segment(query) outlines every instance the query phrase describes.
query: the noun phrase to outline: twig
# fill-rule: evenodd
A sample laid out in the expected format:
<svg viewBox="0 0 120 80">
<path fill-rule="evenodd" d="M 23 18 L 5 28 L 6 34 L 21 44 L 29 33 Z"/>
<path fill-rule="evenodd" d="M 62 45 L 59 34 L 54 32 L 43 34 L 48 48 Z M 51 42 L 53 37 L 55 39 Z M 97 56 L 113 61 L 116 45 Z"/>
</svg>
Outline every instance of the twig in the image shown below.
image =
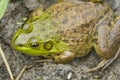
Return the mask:
<svg viewBox="0 0 120 80">
<path fill-rule="evenodd" d="M 7 41 L 4 37 L 0 36 L 0 40 L 9 47 L 10 47 L 10 48 L 13 52 L 15 55 L 15 56 L 19 57 L 18 56 L 16 52 L 12 47 L 8 40 Z"/>
<path fill-rule="evenodd" d="M 19 73 L 15 80 L 19 80 L 20 78 L 23 74 L 27 67 L 27 65 L 25 65 Z"/>
<path fill-rule="evenodd" d="M 0 47 L 0 55 L 1 55 L 6 66 L 11 79 L 12 80 L 14 80 L 14 78 L 10 68 L 6 58 L 3 51 L 1 47 L 1 44 Z"/>
<path fill-rule="evenodd" d="M 49 59 L 44 59 L 46 60 L 41 60 L 33 61 L 37 63 L 46 62 L 55 62 Z"/>
</svg>

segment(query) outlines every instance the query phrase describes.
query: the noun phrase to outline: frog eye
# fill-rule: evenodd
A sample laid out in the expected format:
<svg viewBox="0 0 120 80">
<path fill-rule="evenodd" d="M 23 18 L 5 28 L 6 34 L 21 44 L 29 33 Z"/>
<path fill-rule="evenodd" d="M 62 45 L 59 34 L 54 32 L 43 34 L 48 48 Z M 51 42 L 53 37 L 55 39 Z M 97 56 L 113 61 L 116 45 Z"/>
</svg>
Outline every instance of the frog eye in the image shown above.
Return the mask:
<svg viewBox="0 0 120 80">
<path fill-rule="evenodd" d="M 36 38 L 31 37 L 29 41 L 28 41 L 30 45 L 30 47 L 34 48 L 38 48 L 40 46 Z"/>
<path fill-rule="evenodd" d="M 35 42 L 33 43 L 32 43 L 29 45 L 33 48 L 35 48 L 39 47 L 39 43 Z"/>
<path fill-rule="evenodd" d="M 23 25 L 22 28 L 23 32 L 25 33 L 29 33 L 33 30 L 33 26 L 28 23 L 28 24 Z"/>
<path fill-rule="evenodd" d="M 44 46 L 44 49 L 48 50 L 48 51 L 52 49 L 53 47 L 53 42 L 51 41 L 46 42 L 43 46 Z"/>
</svg>

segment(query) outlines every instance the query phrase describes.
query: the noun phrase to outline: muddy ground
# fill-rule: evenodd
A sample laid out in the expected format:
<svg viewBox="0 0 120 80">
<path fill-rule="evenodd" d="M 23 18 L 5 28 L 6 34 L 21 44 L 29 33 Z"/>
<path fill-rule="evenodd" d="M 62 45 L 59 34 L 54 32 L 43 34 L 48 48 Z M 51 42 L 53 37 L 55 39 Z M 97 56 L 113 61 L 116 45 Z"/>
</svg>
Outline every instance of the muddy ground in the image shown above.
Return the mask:
<svg viewBox="0 0 120 80">
<path fill-rule="evenodd" d="M 101 60 L 97 54 L 94 51 L 84 57 L 75 59 L 71 62 L 67 64 L 57 64 L 49 62 L 37 63 L 33 63 L 33 61 L 41 59 L 41 57 L 34 57 L 22 54 L 18 52 L 14 53 L 9 45 L 10 44 L 3 43 L 5 42 L 10 43 L 12 37 L 15 32 L 19 26 L 21 26 L 24 22 L 23 18 L 28 16 L 32 10 L 39 6 L 42 6 L 46 8 L 56 2 L 56 0 L 11 0 L 9 3 L 7 10 L 4 16 L 0 21 L 0 36 L 3 38 L 0 38 L 1 45 L 2 43 L 2 47 L 11 69 L 14 76 L 15 77 L 18 75 L 22 68 L 26 65 L 32 65 L 32 67 L 27 68 L 21 77 L 20 80 L 120 80 L 120 59 L 118 59 L 104 71 L 103 72 L 99 70 L 95 72 L 89 73 L 84 73 L 84 72 L 98 64 Z M 0 55 L 0 80 L 10 80 L 10 78 L 8 72 L 4 63 Z M 120 1 L 118 0 L 108 0 L 112 7 L 117 11 L 116 14 L 117 14 L 120 12 L 118 7 L 120 3 Z M 116 1 L 118 2 L 115 2 Z"/>
</svg>

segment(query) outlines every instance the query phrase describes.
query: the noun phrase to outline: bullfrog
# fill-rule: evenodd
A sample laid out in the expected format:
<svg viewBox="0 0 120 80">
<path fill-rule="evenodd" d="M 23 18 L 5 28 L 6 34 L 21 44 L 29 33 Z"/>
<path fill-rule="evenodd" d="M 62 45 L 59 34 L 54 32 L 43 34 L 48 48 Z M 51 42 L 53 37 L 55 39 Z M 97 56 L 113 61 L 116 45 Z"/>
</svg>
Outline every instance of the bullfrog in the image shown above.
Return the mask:
<svg viewBox="0 0 120 80">
<path fill-rule="evenodd" d="M 66 2 L 60 2 L 55 4 L 51 6 L 47 9 L 38 9 L 34 12 L 33 13 L 34 15 L 25 22 L 22 27 L 19 27 L 15 34 L 13 36 L 11 44 L 14 49 L 22 53 L 24 53 L 33 56 L 42 56 L 52 60 L 53 61 L 57 63 L 65 63 L 69 62 L 75 58 L 80 57 L 82 57 L 88 54 L 91 50 L 95 49 L 97 54 L 102 58 L 102 61 L 95 67 L 89 70 L 90 71 L 94 71 L 100 68 L 105 68 L 117 58 L 120 52 L 120 27 L 117 23 L 119 19 L 116 22 L 112 27 L 110 23 L 114 21 L 112 9 L 106 5 L 98 3 L 80 1 L 76 3 Z M 40 10 L 40 15 L 39 13 Z"/>
</svg>

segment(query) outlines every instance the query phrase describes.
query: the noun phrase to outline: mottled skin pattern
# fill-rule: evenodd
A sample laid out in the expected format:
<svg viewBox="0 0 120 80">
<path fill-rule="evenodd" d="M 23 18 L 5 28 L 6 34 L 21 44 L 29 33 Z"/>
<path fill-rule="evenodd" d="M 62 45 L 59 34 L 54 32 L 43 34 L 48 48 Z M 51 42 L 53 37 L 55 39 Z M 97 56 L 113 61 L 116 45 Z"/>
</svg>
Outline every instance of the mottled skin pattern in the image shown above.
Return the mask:
<svg viewBox="0 0 120 80">
<path fill-rule="evenodd" d="M 109 26 L 111 21 L 113 20 L 112 17 L 113 13 L 111 9 L 106 5 L 98 4 L 100 3 L 84 2 L 72 3 L 66 2 L 63 2 L 55 4 L 43 12 L 40 17 L 32 18 L 34 19 L 29 19 L 26 24 L 23 25 L 23 27 L 18 29 L 12 40 L 12 46 L 17 50 L 23 53 L 24 53 L 37 56 L 49 56 L 55 59 L 56 62 L 66 62 L 71 60 L 75 58 L 76 57 L 80 57 L 84 56 L 90 52 L 93 47 L 94 46 L 96 50 L 98 55 L 99 55 L 105 60 L 111 58 L 115 55 L 115 53 L 119 52 L 119 45 L 117 46 L 116 42 L 120 43 L 119 41 L 115 41 L 120 39 L 114 38 L 115 34 L 112 38 L 113 33 L 118 33 L 115 31 L 111 31 L 119 28 L 118 26 L 112 29 L 112 26 Z M 31 43 L 32 43 L 35 42 L 34 44 L 38 44 L 32 47 L 31 48 Z M 116 44 L 110 44 L 110 43 L 110 41 L 114 43 Z M 111 47 L 113 50 L 115 47 L 115 50 L 111 51 Z M 65 51 L 69 51 L 67 53 L 63 52 Z M 68 54 L 72 53 L 70 56 Z M 62 54 L 63 56 L 58 56 Z M 111 46 L 115 46 L 114 48 Z M 101 66 L 99 64 L 99 66 L 97 68 Z M 37 48 L 33 48 L 36 47 L 37 45 Z M 96 67 L 95 69 L 92 70 L 96 70 Z"/>
<path fill-rule="evenodd" d="M 69 45 L 70 49 L 75 53 L 76 53 L 76 56 L 81 57 L 87 54 L 91 49 L 93 45 L 93 37 L 95 30 L 95 25 L 102 17 L 103 19 L 103 15 L 105 15 L 108 10 L 108 8 L 103 6 L 104 5 L 99 4 L 95 4 L 90 2 L 89 3 L 81 2 L 77 4 L 75 3 L 68 3 L 62 2 L 57 4 L 56 4 L 52 6 L 45 11 L 45 13 L 49 14 L 50 18 L 43 21 L 39 20 L 32 22 L 33 26 L 33 31 L 29 33 L 25 34 L 22 34 L 17 38 L 16 43 L 22 44 L 27 43 L 28 39 L 31 37 L 35 36 L 39 38 L 40 36 L 40 39 L 44 40 L 44 42 L 52 37 L 60 36 L 61 40 L 62 40 Z M 24 39 L 23 37 L 24 35 Z M 44 55 L 43 53 L 42 55 Z M 41 27 L 38 27 L 39 26 Z"/>
<path fill-rule="evenodd" d="M 106 24 L 105 20 L 108 20 L 108 22 L 112 19 L 108 18 L 108 16 L 111 17 L 112 13 L 113 12 L 109 10 L 109 8 L 100 4 L 96 4 L 89 2 L 90 3 L 81 2 L 77 4 L 69 3 L 65 3 L 57 4 L 49 8 L 46 12 L 52 16 L 53 18 L 53 22 L 58 21 L 59 25 L 56 26 L 58 30 L 55 31 L 62 37 L 62 40 L 66 42 L 69 46 L 72 51 L 78 55 L 75 56 L 80 57 L 81 57 L 89 53 L 89 52 L 92 48 L 94 43 L 95 43 L 93 39 L 94 39 L 95 36 L 94 35 L 95 29 L 97 25 L 95 24 L 101 25 L 104 21 Z"/>
</svg>

